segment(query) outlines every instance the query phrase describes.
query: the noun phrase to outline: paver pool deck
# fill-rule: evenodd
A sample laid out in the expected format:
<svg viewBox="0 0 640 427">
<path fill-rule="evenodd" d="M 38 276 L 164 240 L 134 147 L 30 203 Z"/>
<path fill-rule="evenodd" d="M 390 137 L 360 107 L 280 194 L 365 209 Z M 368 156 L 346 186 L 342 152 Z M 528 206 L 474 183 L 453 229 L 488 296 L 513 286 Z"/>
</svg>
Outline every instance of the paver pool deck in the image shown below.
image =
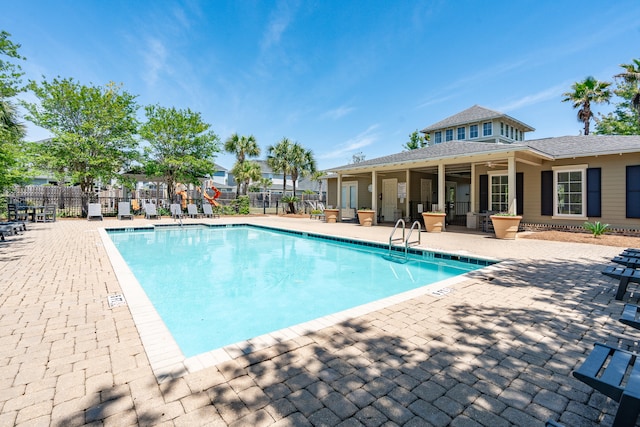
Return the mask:
<svg viewBox="0 0 640 427">
<path fill-rule="evenodd" d="M 638 302 L 637 288 L 631 285 L 624 302 L 615 300 L 616 283 L 599 272 L 624 248 L 522 239 L 502 242 L 487 234 L 462 232 L 422 233 L 422 248 L 509 261 L 472 274 L 451 286 L 451 293 L 421 295 L 260 349 L 213 366 L 159 379 L 153 369 L 128 305 L 109 308 L 107 296 L 123 292 L 97 229 L 174 222 L 168 219 L 147 221 L 138 217 L 132 222 L 109 219 L 102 221 L 70 220 L 32 224 L 27 232 L 0 244 L 0 426 L 61 426 L 196 425 L 227 426 L 543 426 L 546 419 L 558 420 L 568 426 L 611 425 L 617 404 L 572 377 L 571 372 L 584 359 L 596 341 L 636 349 L 640 333 L 617 322 L 625 302 Z M 194 223 L 252 223 L 388 243 L 390 227 L 365 227 L 347 223 L 327 224 L 314 219 L 262 217 L 183 220 Z"/>
</svg>

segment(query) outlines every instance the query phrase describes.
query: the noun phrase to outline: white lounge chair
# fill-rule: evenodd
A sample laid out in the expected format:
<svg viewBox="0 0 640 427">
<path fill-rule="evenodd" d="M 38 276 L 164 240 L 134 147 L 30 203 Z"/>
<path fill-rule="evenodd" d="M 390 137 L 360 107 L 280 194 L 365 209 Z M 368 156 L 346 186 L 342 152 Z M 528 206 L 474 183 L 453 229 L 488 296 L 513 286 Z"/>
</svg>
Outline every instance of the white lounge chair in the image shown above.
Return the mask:
<svg viewBox="0 0 640 427">
<path fill-rule="evenodd" d="M 170 210 L 171 214 L 174 219 L 178 218 L 182 218 L 183 214 L 182 210 L 181 205 L 176 203 L 177 204 L 171 204 L 170 206 Z"/>
<path fill-rule="evenodd" d="M 161 219 L 161 217 L 157 212 L 155 204 L 151 203 L 147 203 L 145 206 L 145 219 L 150 219 L 152 218 Z"/>
<path fill-rule="evenodd" d="M 88 210 L 87 219 L 89 220 L 96 219 L 103 220 L 103 216 L 101 212 L 101 204 L 99 203 L 89 203 L 88 206 Z"/>
<path fill-rule="evenodd" d="M 126 218 L 133 220 L 135 216 L 131 213 L 130 208 L 130 203 L 125 201 L 126 202 L 119 202 L 118 205 L 118 211 L 117 218 L 120 220 Z"/>
<path fill-rule="evenodd" d="M 207 217 L 212 218 L 220 217 L 220 215 L 216 213 L 214 213 L 211 205 L 207 203 L 204 203 L 203 206 L 203 215 Z"/>
<path fill-rule="evenodd" d="M 196 205 L 194 204 L 188 204 L 187 207 L 187 211 L 188 215 L 192 218 L 199 218 L 201 214 L 199 213 Z"/>
</svg>

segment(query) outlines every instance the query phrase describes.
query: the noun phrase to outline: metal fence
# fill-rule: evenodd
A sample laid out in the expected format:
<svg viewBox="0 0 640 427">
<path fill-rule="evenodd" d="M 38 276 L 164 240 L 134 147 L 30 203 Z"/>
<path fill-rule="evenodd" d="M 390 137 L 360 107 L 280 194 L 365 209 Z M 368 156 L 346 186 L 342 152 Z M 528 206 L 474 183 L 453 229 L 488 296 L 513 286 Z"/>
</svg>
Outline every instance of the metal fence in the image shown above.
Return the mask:
<svg viewBox="0 0 640 427">
<path fill-rule="evenodd" d="M 55 205 L 58 217 L 86 217 L 87 203 L 100 203 L 103 216 L 117 216 L 118 202 L 136 200 L 138 203 L 132 203 L 133 211 L 137 214 L 142 212 L 134 210 L 136 206 L 142 208 L 145 203 L 154 203 L 161 210 L 161 214 L 168 214 L 170 204 L 180 201 L 157 196 L 152 192 L 139 192 L 139 197 L 134 199 L 128 195 L 122 195 L 121 190 L 106 190 L 96 193 L 82 193 L 79 187 L 29 186 L 18 188 L 0 198 L 0 217 L 7 218 L 7 204 L 36 206 Z M 248 194 L 251 213 L 277 214 L 284 213 L 287 209 L 287 204 L 281 202 L 283 194 L 270 194 L 261 192 Z M 217 201 L 221 206 L 223 213 L 234 213 L 236 197 L 234 193 L 222 193 Z M 319 197 L 315 194 L 301 196 L 300 201 L 295 203 L 297 212 L 310 213 L 313 205 Z M 195 203 L 202 212 L 202 203 L 209 203 L 198 194 L 194 194 L 186 199 L 186 203 Z"/>
</svg>

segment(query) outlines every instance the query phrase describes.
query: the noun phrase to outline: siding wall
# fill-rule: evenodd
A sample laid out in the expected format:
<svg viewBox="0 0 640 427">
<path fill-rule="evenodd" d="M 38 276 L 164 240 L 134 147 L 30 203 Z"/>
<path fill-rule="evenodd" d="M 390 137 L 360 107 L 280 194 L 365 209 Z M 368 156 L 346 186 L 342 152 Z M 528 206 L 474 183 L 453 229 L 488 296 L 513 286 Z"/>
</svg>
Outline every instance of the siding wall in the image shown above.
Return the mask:
<svg viewBox="0 0 640 427">
<path fill-rule="evenodd" d="M 590 168 L 602 168 L 601 182 L 602 190 L 601 196 L 602 200 L 602 216 L 598 218 L 588 218 L 589 221 L 598 221 L 609 224 L 615 227 L 640 228 L 640 219 L 626 218 L 625 209 L 626 190 L 625 186 L 626 166 L 640 163 L 640 155 L 611 155 L 605 156 L 560 160 L 552 162 L 544 162 L 541 168 L 517 162 L 517 172 L 524 172 L 524 204 L 523 221 L 529 223 L 536 223 L 581 226 L 585 220 L 559 219 L 540 215 L 541 191 L 541 183 L 540 170 L 551 170 L 556 166 L 565 166 L 586 164 Z M 486 168 L 477 168 L 477 176 L 488 173 Z M 479 209 L 479 200 L 476 200 L 475 210 Z M 479 184 L 477 184 L 476 193 L 479 194 Z"/>
</svg>

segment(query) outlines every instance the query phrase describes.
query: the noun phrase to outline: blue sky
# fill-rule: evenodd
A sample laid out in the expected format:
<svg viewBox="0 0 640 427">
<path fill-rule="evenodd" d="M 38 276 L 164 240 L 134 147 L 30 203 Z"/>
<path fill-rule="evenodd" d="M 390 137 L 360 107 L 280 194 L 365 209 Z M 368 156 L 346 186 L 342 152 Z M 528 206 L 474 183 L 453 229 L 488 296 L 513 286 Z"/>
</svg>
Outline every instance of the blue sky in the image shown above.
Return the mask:
<svg viewBox="0 0 640 427">
<path fill-rule="evenodd" d="M 536 128 L 526 139 L 579 134 L 581 127 L 570 104 L 561 102 L 561 94 L 588 75 L 607 81 L 621 71 L 619 65 L 640 57 L 640 2 L 636 0 L 596 1 L 521 0 L 499 1 L 463 0 L 437 1 L 330 1 L 216 1 L 23 0 L 2 2 L 0 28 L 11 33 L 11 41 L 22 44 L 21 53 L 28 58 L 22 65 L 28 79 L 71 77 L 84 84 L 122 83 L 125 90 L 138 96 L 139 105 L 157 104 L 199 111 L 222 141 L 234 133 L 255 136 L 262 150 L 286 137 L 312 150 L 321 169 L 347 164 L 360 151 L 368 159 L 399 152 L 411 133 L 476 104 L 505 113 Z M 29 125 L 29 139 L 43 139 L 48 133 Z M 231 169 L 233 156 L 220 153 L 216 163 Z M 612 106 L 595 106 L 596 111 L 608 112 Z"/>
</svg>

